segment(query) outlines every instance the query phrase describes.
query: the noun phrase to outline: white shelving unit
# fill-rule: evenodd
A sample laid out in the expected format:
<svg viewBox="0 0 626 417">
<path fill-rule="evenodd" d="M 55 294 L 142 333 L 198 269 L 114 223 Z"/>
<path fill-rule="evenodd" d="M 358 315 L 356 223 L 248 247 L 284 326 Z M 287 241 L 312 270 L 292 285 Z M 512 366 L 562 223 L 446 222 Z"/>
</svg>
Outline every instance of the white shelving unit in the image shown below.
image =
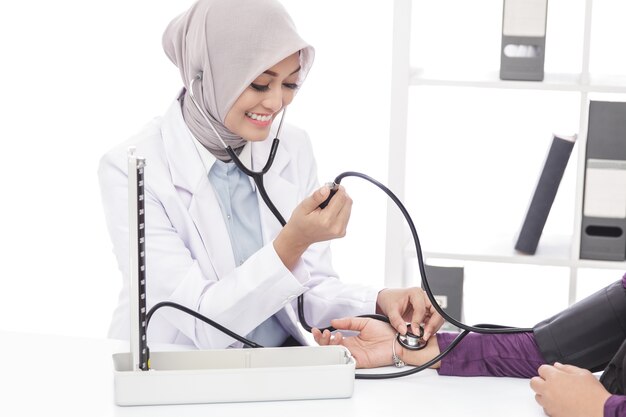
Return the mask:
<svg viewBox="0 0 626 417">
<path fill-rule="evenodd" d="M 568 304 L 576 301 L 579 270 L 626 270 L 626 262 L 579 260 L 583 194 L 588 105 L 590 100 L 603 99 L 608 95 L 618 101 L 626 101 L 626 74 L 592 74 L 590 70 L 594 3 L 609 7 L 604 0 L 579 0 L 581 20 L 571 23 L 585 25 L 576 43 L 579 50 L 579 68 L 570 73 L 551 73 L 547 67 L 544 82 L 500 81 L 498 72 L 499 66 L 493 69 L 474 71 L 472 61 L 446 71 L 424 67 L 413 67 L 411 37 L 414 14 L 412 8 L 421 4 L 419 0 L 395 0 L 392 60 L 392 78 L 388 184 L 404 202 L 419 201 L 413 207 L 436 202 L 439 195 L 448 191 L 436 189 L 438 178 L 426 178 L 420 182 L 408 177 L 411 166 L 407 166 L 407 159 L 418 165 L 423 159 L 413 161 L 416 155 L 446 164 L 446 158 L 435 152 L 429 154 L 428 138 L 412 132 L 409 140 L 409 122 L 416 118 L 425 122 L 437 111 L 436 105 L 430 114 L 427 106 L 413 105 L 423 110 L 418 114 L 411 113 L 412 104 L 419 103 L 420 98 L 411 101 L 411 91 L 417 89 L 435 96 L 438 92 L 472 94 L 496 94 L 497 98 L 513 95 L 511 101 L 537 93 L 537 103 L 555 95 L 567 95 L 562 101 L 571 104 L 578 119 L 574 126 L 578 135 L 577 144 L 569 162 L 573 205 L 552 208 L 549 220 L 562 214 L 571 220 L 563 233 L 557 233 L 544 229 L 536 256 L 517 254 L 513 248 L 517 230 L 490 231 L 489 224 L 484 225 L 485 236 L 481 236 L 480 226 L 467 221 L 443 239 L 438 238 L 436 231 L 426 235 L 429 240 L 421 241 L 425 259 L 455 261 L 459 263 L 474 262 L 505 264 L 513 267 L 525 265 L 562 268 L 568 271 Z M 409 263 L 416 261 L 407 226 L 391 202 L 388 207 L 386 246 L 386 269 L 387 285 L 410 285 L 416 283 Z M 544 152 L 524 170 L 527 178 L 524 191 L 512 190 L 526 205 L 529 200 L 545 156 Z M 494 8 L 491 19 L 502 11 L 502 0 L 495 0 L 479 6 Z M 473 126 L 468 126 L 467 139 L 472 140 L 482 134 Z M 489 163 L 489 152 L 481 152 L 484 160 L 476 159 L 477 167 Z M 467 198 L 459 202 L 460 210 L 465 210 L 465 205 L 481 208 L 479 204 L 470 204 Z M 521 224 L 527 207 L 523 206 L 514 218 Z M 445 26 L 447 21 L 444 16 L 428 16 Z M 552 45 L 548 30 L 546 57 L 550 56 Z M 548 25 L 550 25 L 551 4 L 559 5 L 559 0 L 549 0 Z M 502 194 L 497 198 L 507 199 L 507 191 L 503 187 L 495 191 Z M 449 123 L 453 124 L 458 113 L 451 110 Z M 542 152 L 547 151 L 548 141 L 544 145 L 533 145 Z M 425 200 L 414 197 L 427 188 Z M 464 175 L 450 167 L 451 175 Z M 459 36 L 451 26 L 448 32 L 453 36 Z M 499 65 L 499 48 L 493 51 Z M 464 234 L 474 235 L 471 239 L 463 239 Z M 547 139 L 554 132 L 546 132 Z M 432 221 L 442 222 L 441 217 Z M 408 144 L 420 152 L 414 152 Z M 481 183 L 475 186 L 480 191 Z"/>
</svg>

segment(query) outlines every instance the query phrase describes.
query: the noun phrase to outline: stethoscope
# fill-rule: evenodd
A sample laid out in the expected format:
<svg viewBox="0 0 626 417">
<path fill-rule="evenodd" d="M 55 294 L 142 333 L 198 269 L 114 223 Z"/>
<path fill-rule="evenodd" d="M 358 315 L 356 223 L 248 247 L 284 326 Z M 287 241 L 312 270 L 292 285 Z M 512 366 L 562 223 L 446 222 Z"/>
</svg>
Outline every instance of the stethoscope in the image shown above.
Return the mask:
<svg viewBox="0 0 626 417">
<path fill-rule="evenodd" d="M 334 194 L 342 179 L 350 176 L 362 178 L 378 187 L 390 197 L 401 211 L 409 226 L 415 246 L 423 288 L 436 311 L 447 321 L 458 328 L 463 330 L 447 348 L 434 358 L 420 366 L 417 366 L 405 371 L 379 374 L 355 374 L 356 379 L 381 379 L 394 378 L 413 374 L 428 368 L 436 363 L 449 353 L 466 336 L 471 332 L 490 334 L 517 333 L 533 332 L 532 328 L 520 328 L 488 324 L 480 324 L 473 326 L 466 325 L 450 316 L 440 307 L 433 294 L 427 280 L 422 252 L 417 232 L 411 217 L 401 201 L 385 185 L 366 175 L 358 172 L 348 171 L 337 176 L 333 182 L 328 184 L 332 188 L 328 199 L 321 204 L 319 208 L 324 208 Z M 263 177 L 269 170 L 273 163 L 279 143 L 279 138 L 285 115 L 285 109 L 283 109 L 276 135 L 273 140 L 267 162 L 261 171 L 254 171 L 246 167 L 240 160 L 231 146 L 226 144 L 196 100 L 193 89 L 195 82 L 202 79 L 202 72 L 191 80 L 189 88 L 189 96 L 194 105 L 214 132 L 237 167 L 254 181 L 263 200 L 270 210 L 284 228 L 286 222 L 267 194 L 263 181 Z M 162 307 L 172 307 L 183 311 L 212 326 L 249 347 L 256 348 L 264 347 L 239 335 L 197 312 L 179 304 L 171 302 L 160 302 L 151 308 L 147 315 L 147 324 L 156 310 Z M 423 340 L 423 327 L 414 330 L 407 324 L 408 330 L 405 336 L 397 332 L 395 340 L 406 349 L 414 351 L 422 349 L 426 347 L 427 342 Z M 298 316 L 300 323 L 305 330 L 311 333 L 312 327 L 308 325 L 304 316 L 304 294 L 298 296 Z M 372 314 L 357 316 L 363 318 L 372 318 L 389 323 L 389 319 L 382 315 Z M 320 330 L 336 331 L 330 326 Z M 396 358 L 394 350 L 394 362 Z"/>
<path fill-rule="evenodd" d="M 256 172 L 246 167 L 241 161 L 231 146 L 226 144 L 214 126 L 210 119 L 205 113 L 198 103 L 193 92 L 195 82 L 201 80 L 203 74 L 199 74 L 190 81 L 189 94 L 192 102 L 204 119 L 209 125 L 236 166 L 254 181 L 264 202 L 284 228 L 286 222 L 267 194 L 262 177 L 268 172 L 272 165 L 279 145 L 279 138 L 283 123 L 285 114 L 285 109 L 283 109 L 276 135 L 272 143 L 267 162 L 261 171 Z"/>
</svg>

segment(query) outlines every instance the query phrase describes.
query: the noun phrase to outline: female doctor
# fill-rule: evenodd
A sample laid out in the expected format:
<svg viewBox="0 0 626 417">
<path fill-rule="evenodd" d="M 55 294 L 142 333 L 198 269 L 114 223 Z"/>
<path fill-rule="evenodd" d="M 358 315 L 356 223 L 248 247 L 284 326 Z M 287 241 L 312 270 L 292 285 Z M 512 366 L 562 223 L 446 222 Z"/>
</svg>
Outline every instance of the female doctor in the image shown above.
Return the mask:
<svg viewBox="0 0 626 417">
<path fill-rule="evenodd" d="M 378 312 L 387 315 L 398 332 L 406 334 L 406 323 L 425 325 L 425 336 L 433 335 L 443 322 L 419 288 L 378 290 L 364 286 L 343 284 L 332 269 L 329 241 L 344 236 L 353 202 L 341 186 L 325 209 L 318 208 L 330 193 L 328 187 L 319 187 L 311 145 L 306 132 L 286 124 L 281 128 L 280 143 L 273 165 L 263 178 L 268 194 L 287 221 L 283 228 L 256 192 L 255 184 L 232 162 L 221 141 L 232 147 L 246 166 L 258 170 L 265 165 L 278 120 L 301 86 L 313 62 L 314 49 L 301 39 L 285 9 L 274 0 L 199 0 L 186 12 L 171 21 L 162 38 L 166 55 L 179 68 L 184 88 L 164 116 L 151 122 L 138 134 L 103 156 L 98 170 L 106 220 L 124 282 L 110 328 L 109 337 L 129 338 L 128 224 L 126 151 L 131 145 L 136 147 L 136 154 L 146 158 L 145 178 L 147 309 L 162 300 L 179 303 L 266 347 L 307 343 L 300 331 L 295 308 L 297 296 L 304 294 L 304 317 L 311 326 L 326 327 L 333 318 Z M 204 348 L 242 347 L 241 343 L 178 310 L 160 309 L 152 318 L 148 332 L 149 341 L 184 344 Z"/>
</svg>

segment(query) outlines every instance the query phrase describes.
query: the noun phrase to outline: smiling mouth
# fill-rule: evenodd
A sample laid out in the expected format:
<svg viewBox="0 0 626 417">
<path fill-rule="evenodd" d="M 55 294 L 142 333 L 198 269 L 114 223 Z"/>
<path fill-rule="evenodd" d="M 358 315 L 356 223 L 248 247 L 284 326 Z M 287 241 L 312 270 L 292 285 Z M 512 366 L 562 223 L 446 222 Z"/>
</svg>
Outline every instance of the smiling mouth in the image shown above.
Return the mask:
<svg viewBox="0 0 626 417">
<path fill-rule="evenodd" d="M 249 118 L 258 122 L 265 123 L 271 120 L 272 119 L 272 115 L 263 115 L 250 112 L 245 112 L 245 115 Z"/>
</svg>

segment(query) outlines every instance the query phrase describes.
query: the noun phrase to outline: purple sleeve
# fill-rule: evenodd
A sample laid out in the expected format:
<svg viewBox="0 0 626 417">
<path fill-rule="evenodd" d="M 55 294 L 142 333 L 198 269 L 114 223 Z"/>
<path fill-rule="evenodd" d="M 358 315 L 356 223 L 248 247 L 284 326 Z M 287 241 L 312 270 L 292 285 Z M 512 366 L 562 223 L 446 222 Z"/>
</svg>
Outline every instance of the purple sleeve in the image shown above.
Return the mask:
<svg viewBox="0 0 626 417">
<path fill-rule="evenodd" d="M 626 396 L 617 395 L 613 395 L 608 398 L 604 405 L 604 417 L 626 417 Z"/>
<path fill-rule="evenodd" d="M 441 366 L 438 371 L 440 375 L 455 376 L 493 376 L 529 378 L 537 375 L 537 368 L 545 362 L 536 344 L 533 333 L 493 334 L 484 334 L 470 333 L 446 356 L 441 360 Z M 456 333 L 437 333 L 437 340 L 441 351 L 447 348 L 457 335 Z"/>
<path fill-rule="evenodd" d="M 608 398 L 604 405 L 604 417 L 626 417 L 626 396 L 617 395 L 613 395 Z M 622 286 L 626 289 L 626 272 L 622 278 Z"/>
<path fill-rule="evenodd" d="M 537 375 L 537 368 L 546 362 L 542 356 L 532 333 L 492 334 L 485 334 L 469 333 L 441 362 L 441 366 L 438 371 L 440 375 L 457 376 L 501 376 L 530 378 Z M 437 340 L 441 351 L 445 350 L 456 337 L 457 333 L 437 333 Z M 625 412 L 621 416 L 626 417 L 626 405 L 620 404 L 620 411 L 624 408 Z M 622 285 L 626 289 L 626 273 L 622 278 Z"/>
</svg>

